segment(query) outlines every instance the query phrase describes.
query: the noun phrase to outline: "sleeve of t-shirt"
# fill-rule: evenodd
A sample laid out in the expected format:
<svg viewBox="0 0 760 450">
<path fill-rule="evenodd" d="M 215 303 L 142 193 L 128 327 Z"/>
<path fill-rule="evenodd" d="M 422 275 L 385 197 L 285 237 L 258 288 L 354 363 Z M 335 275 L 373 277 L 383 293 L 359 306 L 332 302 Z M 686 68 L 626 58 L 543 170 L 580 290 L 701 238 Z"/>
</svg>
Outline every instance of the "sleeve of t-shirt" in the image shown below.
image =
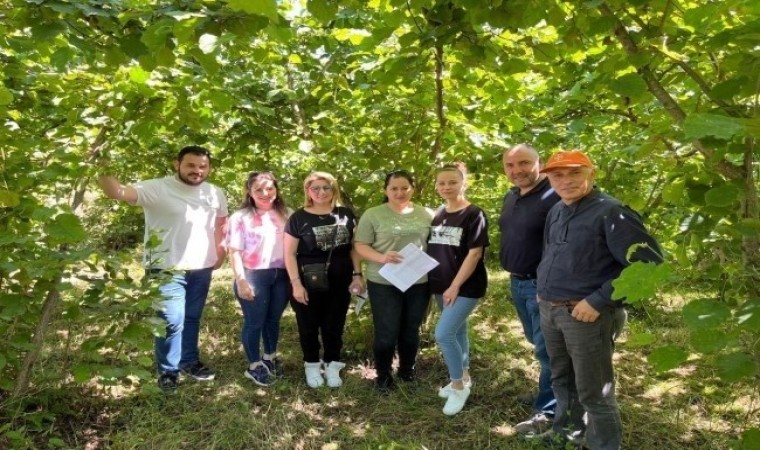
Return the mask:
<svg viewBox="0 0 760 450">
<path fill-rule="evenodd" d="M 355 242 L 357 242 L 371 245 L 375 240 L 375 229 L 373 219 L 373 213 L 372 209 L 368 209 L 359 220 L 356 229 Z"/>
<path fill-rule="evenodd" d="M 137 182 L 131 185 L 137 191 L 137 198 L 136 205 L 144 207 L 148 207 L 156 203 L 156 202 L 161 196 L 162 184 L 160 179 L 151 179 Z"/>
<path fill-rule="evenodd" d="M 467 244 L 469 249 L 480 247 L 487 247 L 489 244 L 487 219 L 483 211 L 479 208 L 476 208 L 468 221 L 467 228 L 468 241 Z"/>
<path fill-rule="evenodd" d="M 221 189 L 217 187 L 216 189 L 219 200 L 219 207 L 217 211 L 216 217 L 227 217 L 229 214 L 227 202 L 226 197 L 224 193 Z"/>
<path fill-rule="evenodd" d="M 291 236 L 300 240 L 300 236 L 298 228 L 298 219 L 300 215 L 298 210 L 290 215 L 286 223 L 284 228 L 284 232 Z"/>
<path fill-rule="evenodd" d="M 237 212 L 231 216 L 228 226 L 228 229 L 224 244 L 228 248 L 238 250 L 243 250 L 245 246 L 244 224 L 243 215 Z"/>
</svg>

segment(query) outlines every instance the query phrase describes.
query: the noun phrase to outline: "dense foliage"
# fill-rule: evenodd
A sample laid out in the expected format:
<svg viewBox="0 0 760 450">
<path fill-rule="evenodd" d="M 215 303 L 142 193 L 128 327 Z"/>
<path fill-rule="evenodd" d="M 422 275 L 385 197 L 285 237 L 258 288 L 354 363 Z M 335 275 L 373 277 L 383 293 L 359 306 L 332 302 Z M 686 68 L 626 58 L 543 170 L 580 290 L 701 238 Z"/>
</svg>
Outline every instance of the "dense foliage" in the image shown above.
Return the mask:
<svg viewBox="0 0 760 450">
<path fill-rule="evenodd" d="M 528 141 L 547 154 L 564 147 L 588 149 L 600 167 L 599 185 L 643 213 L 669 255 L 669 264 L 656 268 L 635 264 L 616 285 L 633 303 L 650 299 L 662 286 L 677 294 L 702 292 L 682 309 L 684 322 L 690 331 L 689 345 L 658 347 L 653 335 L 636 335 L 657 370 L 675 369 L 693 355 L 725 381 L 758 377 L 760 346 L 760 209 L 758 202 L 758 157 L 760 78 L 760 4 L 752 0 L 621 0 L 574 2 L 526 0 L 320 0 L 294 1 L 0 0 L 0 228 L 0 389 L 9 397 L 22 398 L 30 386 L 50 381 L 32 371 L 53 317 L 113 316 L 111 328 L 67 336 L 91 356 L 90 363 L 74 367 L 57 381 L 122 383 L 151 374 L 144 336 L 151 327 L 152 290 L 123 269 L 124 257 L 104 250 L 140 240 L 139 211 L 96 199 L 92 180 L 104 158 L 124 181 L 158 176 L 170 170 L 170 159 L 180 146 L 194 143 L 210 146 L 216 154 L 214 179 L 236 204 L 245 171 L 272 168 L 280 177 L 288 201 L 300 203 L 300 180 L 313 167 L 339 174 L 349 200 L 359 211 L 379 201 L 382 173 L 393 168 L 412 168 L 421 179 L 420 200 L 432 205 L 431 170 L 440 161 L 463 160 L 475 177 L 470 195 L 495 218 L 506 184 L 498 161 L 505 145 Z"/>
</svg>

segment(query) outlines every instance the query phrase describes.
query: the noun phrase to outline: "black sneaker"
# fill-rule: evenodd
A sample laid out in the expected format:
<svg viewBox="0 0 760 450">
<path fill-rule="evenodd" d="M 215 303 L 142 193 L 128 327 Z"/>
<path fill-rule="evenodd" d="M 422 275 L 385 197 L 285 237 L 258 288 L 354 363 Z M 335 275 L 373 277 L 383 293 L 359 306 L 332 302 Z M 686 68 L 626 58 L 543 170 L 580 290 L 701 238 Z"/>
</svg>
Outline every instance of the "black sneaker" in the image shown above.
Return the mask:
<svg viewBox="0 0 760 450">
<path fill-rule="evenodd" d="M 212 381 L 215 377 L 215 373 L 209 368 L 199 361 L 194 362 L 194 363 L 181 367 L 181 372 L 185 375 L 193 378 L 198 381 Z"/>
<path fill-rule="evenodd" d="M 397 373 L 398 376 L 402 381 L 407 382 L 411 382 L 415 381 L 416 378 L 415 369 L 399 369 Z"/>
<path fill-rule="evenodd" d="M 262 365 L 258 365 L 253 369 L 247 369 L 244 375 L 251 380 L 256 384 L 260 386 L 268 386 L 272 384 L 273 378 L 269 370 L 265 364 L 260 364 Z"/>
<path fill-rule="evenodd" d="M 273 360 L 262 359 L 263 364 L 266 366 L 272 376 L 278 378 L 282 378 L 284 373 L 283 368 L 282 360 L 277 357 Z"/>
<path fill-rule="evenodd" d="M 381 393 L 387 393 L 391 391 L 394 387 L 394 379 L 390 373 L 385 373 L 377 375 L 375 388 Z"/>
<path fill-rule="evenodd" d="M 162 373 L 159 377 L 157 382 L 159 387 L 163 393 L 167 394 L 171 394 L 175 393 L 178 387 L 179 383 L 179 376 L 175 373 Z"/>
</svg>

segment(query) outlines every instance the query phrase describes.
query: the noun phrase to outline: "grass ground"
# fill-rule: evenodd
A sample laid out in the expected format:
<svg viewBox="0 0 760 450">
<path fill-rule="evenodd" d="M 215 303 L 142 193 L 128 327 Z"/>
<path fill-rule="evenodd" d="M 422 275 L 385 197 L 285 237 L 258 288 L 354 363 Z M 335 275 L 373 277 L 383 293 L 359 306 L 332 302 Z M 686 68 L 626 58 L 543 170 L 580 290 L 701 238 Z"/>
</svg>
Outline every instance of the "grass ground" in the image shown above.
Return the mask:
<svg viewBox="0 0 760 450">
<path fill-rule="evenodd" d="M 91 385 L 83 387 L 38 387 L 36 407 L 50 411 L 50 421 L 28 446 L 94 449 L 426 449 L 537 449 L 542 447 L 517 436 L 510 426 L 530 416 L 530 409 L 516 401 L 514 396 L 534 389 L 538 371 L 508 298 L 508 280 L 502 272 L 492 271 L 489 292 L 471 319 L 473 391 L 464 411 L 452 418 L 442 415 L 443 400 L 437 397 L 437 388 L 446 382 L 446 369 L 431 337 L 435 316 L 425 325 L 416 383 L 403 383 L 389 396 L 373 391 L 371 352 L 372 330 L 368 307 L 358 316 L 351 312 L 347 321 L 345 341 L 346 358 L 345 385 L 339 389 L 309 389 L 304 382 L 294 315 L 288 308 L 282 323 L 280 351 L 285 361 L 286 376 L 267 388 L 258 387 L 242 375 L 246 364 L 239 340 L 241 317 L 230 291 L 230 272 L 217 272 L 204 319 L 201 338 L 203 360 L 217 371 L 216 381 L 200 383 L 185 379 L 176 395 L 164 396 L 154 387 L 154 379 L 135 389 Z M 657 375 L 646 362 L 646 350 L 627 342 L 628 333 L 644 330 L 658 334 L 660 342 L 681 342 L 686 338 L 677 318 L 664 307 L 644 313 L 634 313 L 617 348 L 616 361 L 619 400 L 625 429 L 624 444 L 625 449 L 737 449 L 736 438 L 743 429 L 758 425 L 758 386 L 721 384 L 709 373 L 700 373 L 696 365 Z M 47 358 L 39 363 L 42 370 L 50 372 L 63 365 L 54 349 L 64 344 L 57 337 L 48 344 Z"/>
</svg>

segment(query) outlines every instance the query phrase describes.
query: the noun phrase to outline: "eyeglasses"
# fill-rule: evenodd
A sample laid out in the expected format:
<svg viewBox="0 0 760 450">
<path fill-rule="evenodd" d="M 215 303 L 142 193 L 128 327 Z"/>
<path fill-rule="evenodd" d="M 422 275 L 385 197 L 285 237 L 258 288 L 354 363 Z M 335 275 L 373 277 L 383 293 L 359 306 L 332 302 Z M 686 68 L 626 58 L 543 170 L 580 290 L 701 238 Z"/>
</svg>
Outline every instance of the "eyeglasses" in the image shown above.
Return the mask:
<svg viewBox="0 0 760 450">
<path fill-rule="evenodd" d="M 319 193 L 320 190 L 326 192 L 331 192 L 333 189 L 333 187 L 329 185 L 324 185 L 326 186 L 315 186 L 309 187 L 309 190 L 314 193 Z"/>
</svg>

